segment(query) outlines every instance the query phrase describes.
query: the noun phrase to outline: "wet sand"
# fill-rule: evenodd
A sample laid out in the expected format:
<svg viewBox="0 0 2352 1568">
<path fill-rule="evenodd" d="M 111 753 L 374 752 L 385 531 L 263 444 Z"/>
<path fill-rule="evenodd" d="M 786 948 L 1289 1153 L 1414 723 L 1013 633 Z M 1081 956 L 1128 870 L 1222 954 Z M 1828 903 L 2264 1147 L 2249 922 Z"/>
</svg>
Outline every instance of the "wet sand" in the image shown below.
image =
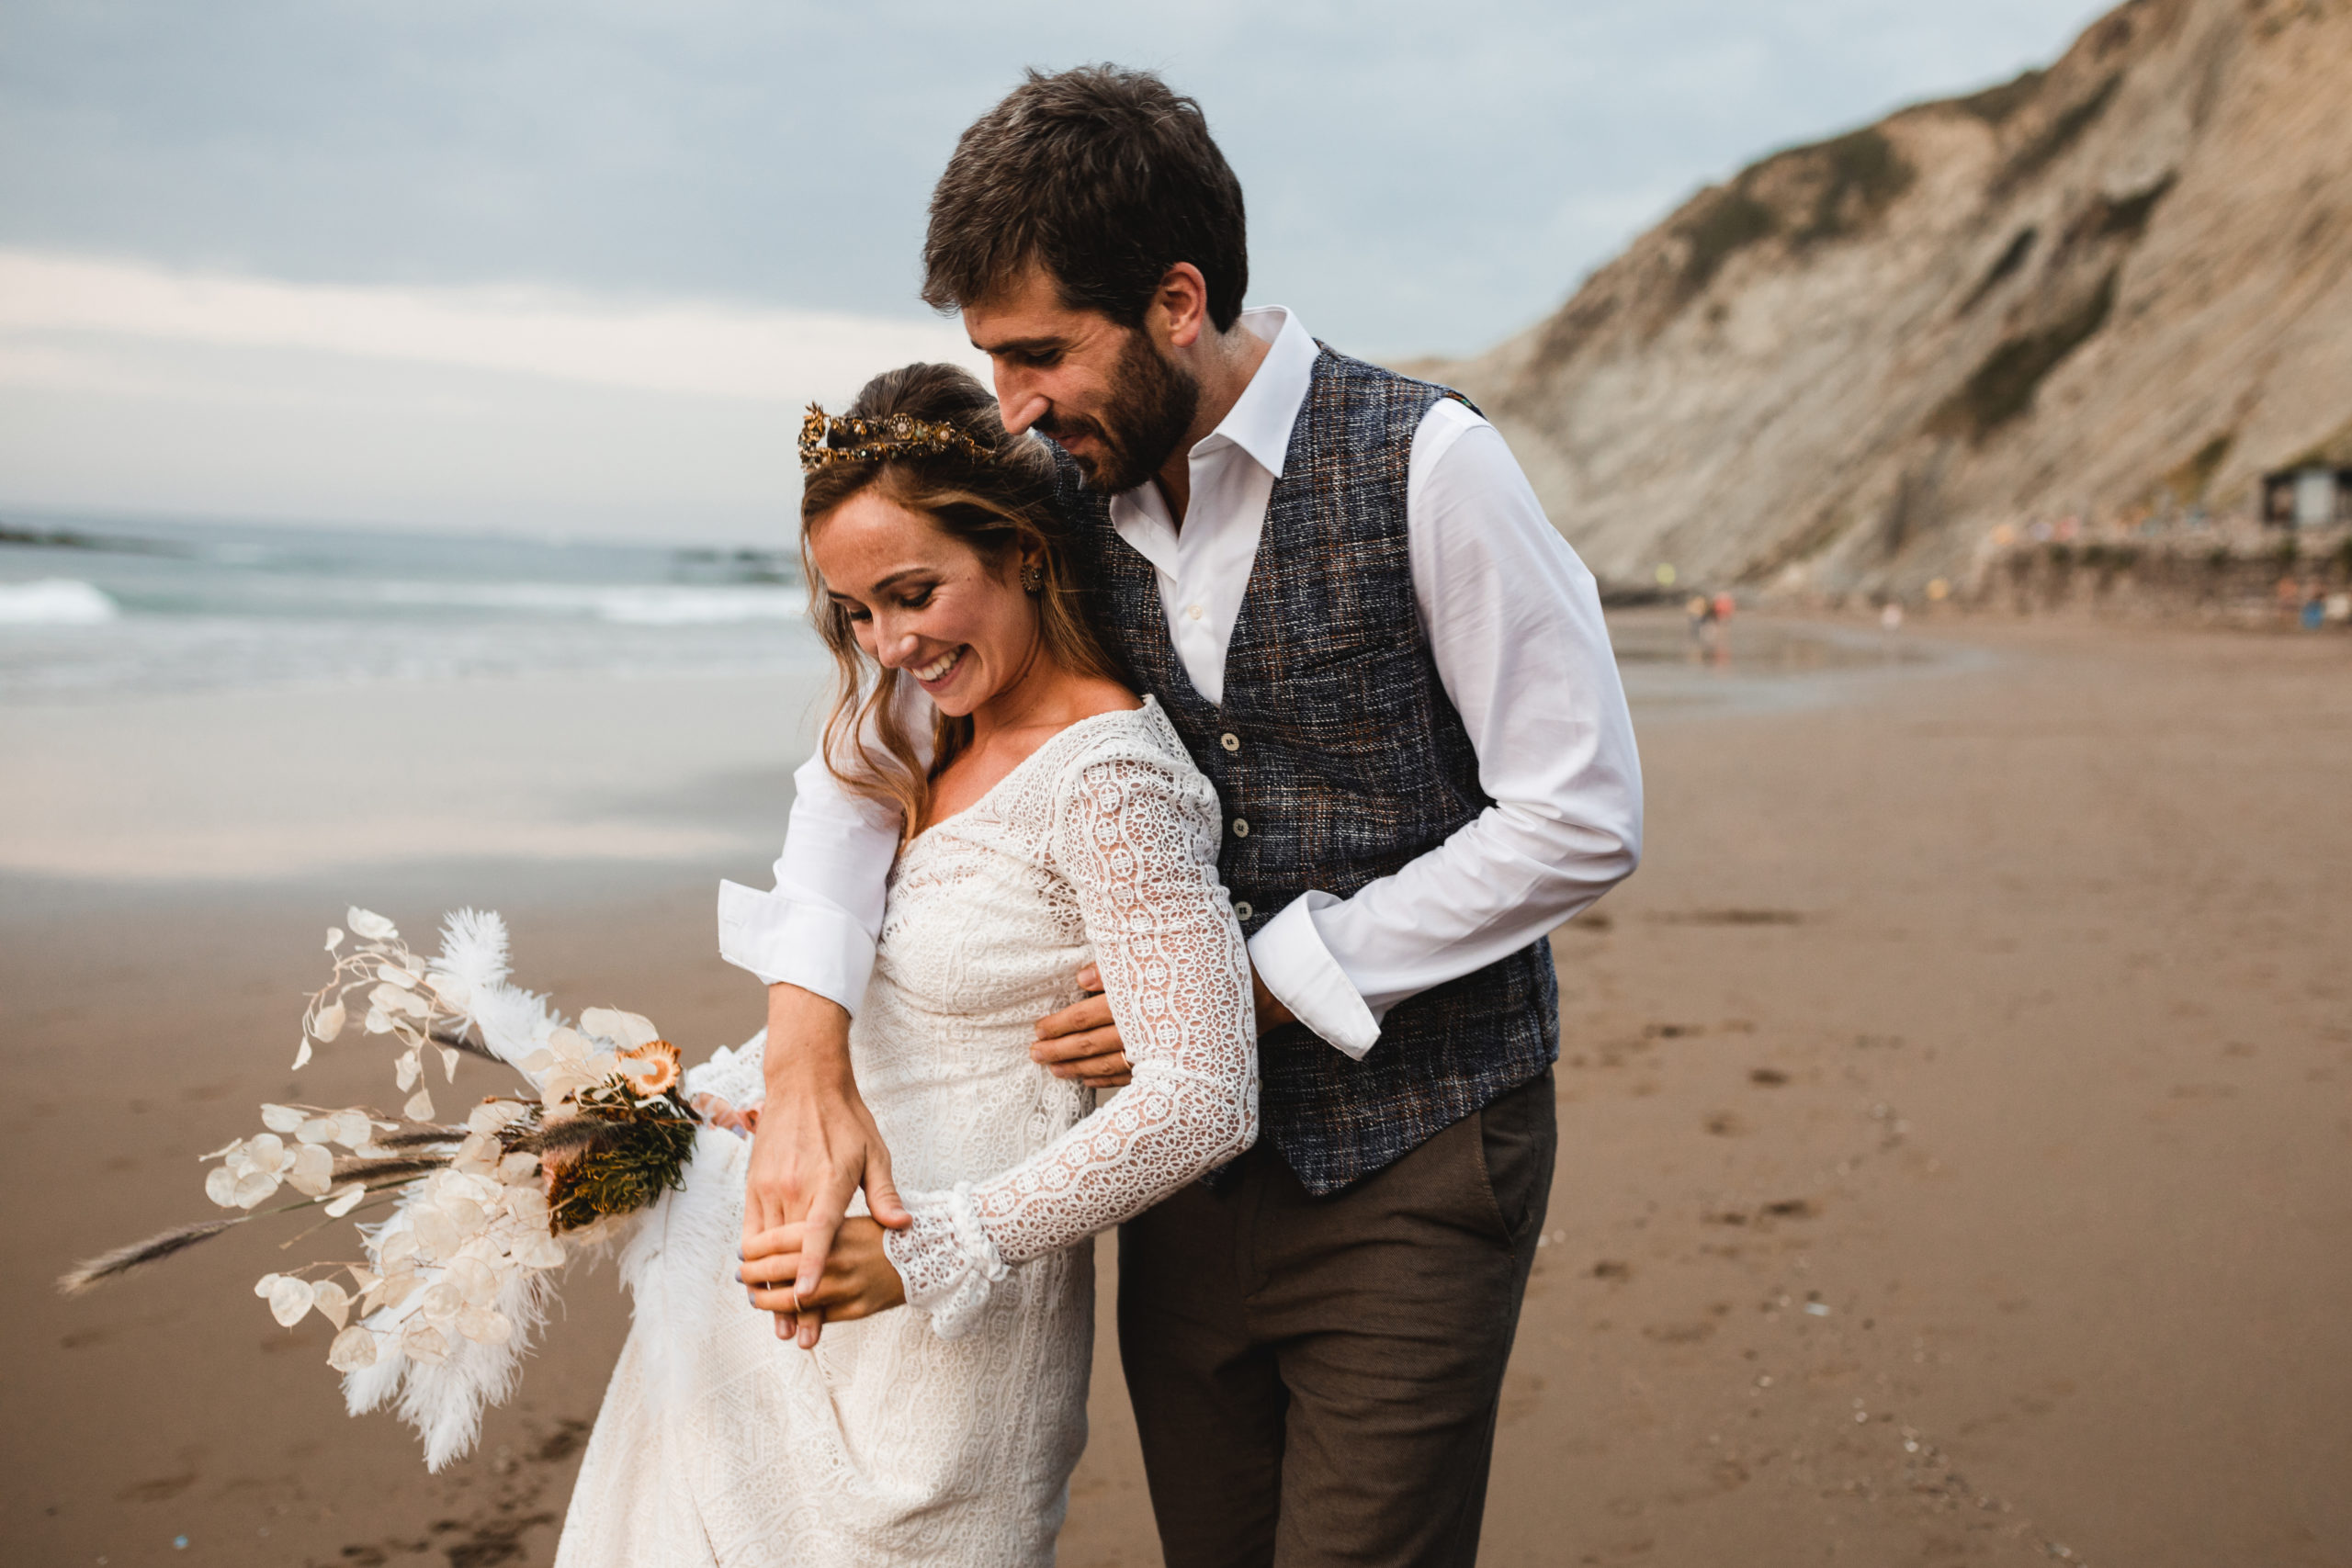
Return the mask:
<svg viewBox="0 0 2352 1568">
<path fill-rule="evenodd" d="M 1994 623 L 1915 626 L 1895 646 L 1963 649 L 1921 669 L 1860 660 L 1801 685 L 1741 690 L 1774 628 L 1740 622 L 1729 673 L 1630 663 L 1649 787 L 1649 857 L 1637 878 L 1555 940 L 1563 972 L 1562 1163 L 1503 1407 L 1484 1561 L 1493 1564 L 2069 1561 L 2101 1565 L 2352 1563 L 2352 1017 L 2344 954 L 2352 951 L 2352 647 L 2342 640 Z M 5 1449 L 0 1530 L 12 1562 L 543 1563 L 625 1317 L 609 1269 L 568 1283 L 562 1321 L 473 1460 L 429 1479 L 396 1422 L 341 1416 L 319 1321 L 285 1334 L 244 1290 L 276 1254 L 245 1236 L 76 1303 L 46 1289 L 74 1252 L 204 1212 L 191 1156 L 245 1129 L 254 1100 L 288 1090 L 274 1051 L 311 976 L 314 928 L 356 896 L 420 928 L 447 903 L 496 902 L 514 919 L 521 976 L 566 998 L 623 998 L 687 1042 L 732 1041 L 757 1024 L 759 997 L 710 954 L 711 879 L 757 876 L 771 852 L 747 826 L 775 796 L 782 759 L 738 767 L 706 815 L 729 829 L 685 859 L 542 859 L 309 870 L 274 882 L 89 880 L 0 872 L 0 1001 L 13 1094 L 0 1101 L 6 1153 Z M 1157 1562 L 1131 1431 L 1107 1341 L 1062 1560 L 1073 1565 Z"/>
<path fill-rule="evenodd" d="M 805 755 L 822 674 L 813 667 L 789 675 L 617 680 L 554 676 L 501 681 L 390 682 L 350 688 L 271 688 L 0 707 L 0 872 L 139 886 L 274 882 L 345 867 L 339 886 L 374 878 L 377 867 L 468 862 L 661 865 L 678 880 L 748 848 L 772 861 L 790 797 L 789 772 Z"/>
</svg>

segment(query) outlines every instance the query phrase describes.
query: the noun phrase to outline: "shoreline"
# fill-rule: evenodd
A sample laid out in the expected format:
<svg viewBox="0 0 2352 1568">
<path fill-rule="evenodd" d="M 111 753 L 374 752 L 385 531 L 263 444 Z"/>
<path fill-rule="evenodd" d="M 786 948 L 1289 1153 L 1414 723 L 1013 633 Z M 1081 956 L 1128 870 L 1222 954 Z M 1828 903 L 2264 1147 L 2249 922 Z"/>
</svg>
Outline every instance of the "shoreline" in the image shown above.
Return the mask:
<svg viewBox="0 0 2352 1568">
<path fill-rule="evenodd" d="M 748 676 L 651 675 L 625 681 L 571 674 L 133 695 L 0 709 L 14 752 L 0 768 L 0 872 L 153 884 L 193 879 L 225 886 L 437 862 L 528 860 L 551 865 L 590 861 L 674 865 L 713 862 L 761 840 L 780 844 L 792 772 L 809 752 L 820 678 L 799 671 Z"/>
</svg>

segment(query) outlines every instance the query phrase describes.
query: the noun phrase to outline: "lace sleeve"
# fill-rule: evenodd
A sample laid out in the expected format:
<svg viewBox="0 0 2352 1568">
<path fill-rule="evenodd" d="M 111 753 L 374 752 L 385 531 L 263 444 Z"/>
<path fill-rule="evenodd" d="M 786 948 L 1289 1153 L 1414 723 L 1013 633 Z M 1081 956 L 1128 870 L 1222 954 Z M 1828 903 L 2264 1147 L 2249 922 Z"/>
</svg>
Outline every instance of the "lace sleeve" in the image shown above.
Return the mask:
<svg viewBox="0 0 2352 1568">
<path fill-rule="evenodd" d="M 765 1089 L 763 1056 L 765 1032 L 763 1028 L 739 1048 L 718 1047 L 707 1061 L 684 1071 L 683 1089 L 688 1099 L 704 1094 L 714 1094 L 740 1111 L 759 1108 L 763 1102 Z"/>
<path fill-rule="evenodd" d="M 1068 1247 L 1133 1214 L 1250 1147 L 1257 1134 L 1258 1096 L 1254 1018 L 1246 946 L 1216 874 L 1216 800 L 1204 779 L 1171 763 L 1126 759 L 1092 761 L 1074 770 L 1060 792 L 1050 850 L 1057 869 L 1073 887 L 1134 1077 L 1120 1095 L 1010 1171 L 947 1193 L 906 1194 L 915 1224 L 885 1236 L 886 1252 L 906 1283 L 909 1303 L 931 1314 L 935 1330 L 950 1338 L 967 1329 L 1007 1268 Z"/>
</svg>

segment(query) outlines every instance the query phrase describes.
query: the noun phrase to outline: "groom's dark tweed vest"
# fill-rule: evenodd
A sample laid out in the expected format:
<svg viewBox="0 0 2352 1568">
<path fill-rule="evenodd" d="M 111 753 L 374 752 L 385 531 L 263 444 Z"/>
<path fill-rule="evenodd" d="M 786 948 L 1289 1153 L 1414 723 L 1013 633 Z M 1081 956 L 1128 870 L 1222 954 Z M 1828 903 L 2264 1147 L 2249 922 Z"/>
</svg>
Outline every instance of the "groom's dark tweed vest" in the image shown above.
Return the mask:
<svg viewBox="0 0 2352 1568">
<path fill-rule="evenodd" d="M 1080 491 L 1075 464 L 1060 457 L 1063 503 L 1080 522 L 1097 615 L 1142 689 L 1157 696 L 1222 801 L 1226 818 L 1219 869 L 1248 935 L 1311 887 L 1346 897 L 1441 844 L 1491 803 L 1479 787 L 1472 742 L 1443 688 L 1418 618 L 1408 553 L 1407 488 L 1411 442 L 1425 412 L 1449 391 L 1321 349 L 1277 480 L 1225 666 L 1222 705 L 1197 694 L 1171 646 L 1154 568 L 1114 532 L 1106 497 Z M 1548 942 L 1540 940 L 1498 963 L 1403 1001 L 1387 1013 L 1377 1043 L 1360 1064 L 1295 1023 L 1261 1042 L 1262 1119 L 1267 1134 L 1311 1193 L 1329 1193 L 1392 1163 L 1445 1127 L 1542 1073 L 1557 1054 L 1557 987 Z"/>
</svg>

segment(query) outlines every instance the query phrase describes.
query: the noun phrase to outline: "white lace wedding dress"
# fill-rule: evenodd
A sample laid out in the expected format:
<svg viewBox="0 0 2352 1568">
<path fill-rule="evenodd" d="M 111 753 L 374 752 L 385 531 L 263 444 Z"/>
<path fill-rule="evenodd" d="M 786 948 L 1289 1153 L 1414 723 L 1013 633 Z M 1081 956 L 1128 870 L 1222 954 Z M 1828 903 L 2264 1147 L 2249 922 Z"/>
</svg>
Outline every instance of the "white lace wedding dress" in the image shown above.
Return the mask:
<svg viewBox="0 0 2352 1568">
<path fill-rule="evenodd" d="M 813 1352 L 780 1340 L 736 1280 L 747 1143 L 724 1131 L 702 1130 L 685 1187 L 650 1212 L 622 1258 L 637 1315 L 586 1454 L 558 1553 L 559 1568 L 1049 1563 L 1083 1436 L 1092 1337 L 1091 1250 L 1074 1246 L 1243 1151 L 1256 1134 L 1257 1079 L 1247 953 L 1216 873 L 1219 808 L 1159 708 L 1151 703 L 1069 726 L 969 807 L 909 843 L 893 870 L 874 976 L 850 1034 L 855 1076 L 889 1148 L 915 1226 L 885 1244 L 907 1287 L 910 1308 L 827 1327 Z M 1097 961 L 1135 1078 L 1105 1105 L 1029 1060 L 1035 1020 L 1077 999 L 1076 972 Z M 762 1084 L 756 1042 L 689 1075 L 688 1088 L 752 1105 Z"/>
</svg>

